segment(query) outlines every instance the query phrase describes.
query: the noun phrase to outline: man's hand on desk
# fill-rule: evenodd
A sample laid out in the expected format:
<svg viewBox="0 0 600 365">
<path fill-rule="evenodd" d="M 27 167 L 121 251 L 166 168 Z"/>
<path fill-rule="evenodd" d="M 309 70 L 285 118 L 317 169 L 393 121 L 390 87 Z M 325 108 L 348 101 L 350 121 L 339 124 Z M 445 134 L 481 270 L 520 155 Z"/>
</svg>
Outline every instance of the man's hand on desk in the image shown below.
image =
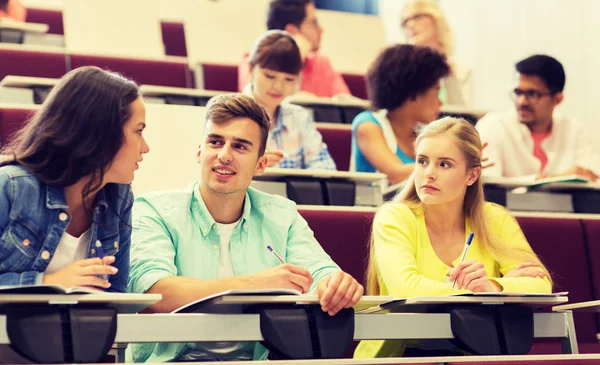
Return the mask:
<svg viewBox="0 0 600 365">
<path fill-rule="evenodd" d="M 267 167 L 272 167 L 276 165 L 286 158 L 283 150 L 275 149 L 267 149 L 264 154 L 267 158 Z"/>
<path fill-rule="evenodd" d="M 544 175 L 539 178 L 559 177 L 564 176 L 570 176 L 575 175 L 591 181 L 592 182 L 597 182 L 599 177 L 592 171 L 586 168 L 577 165 L 572 168 L 564 172 L 558 174 Z"/>
<path fill-rule="evenodd" d="M 311 274 L 304 268 L 290 264 L 283 264 L 278 266 L 271 268 L 251 276 L 251 279 L 255 288 L 284 288 L 297 290 L 303 293 L 307 293 L 313 281 Z"/>
<path fill-rule="evenodd" d="M 317 292 L 320 299 L 322 310 L 332 316 L 344 308 L 349 308 L 353 306 L 359 301 L 363 294 L 364 290 L 363 286 L 358 283 L 352 276 L 340 270 L 320 280 L 317 285 Z"/>
</svg>

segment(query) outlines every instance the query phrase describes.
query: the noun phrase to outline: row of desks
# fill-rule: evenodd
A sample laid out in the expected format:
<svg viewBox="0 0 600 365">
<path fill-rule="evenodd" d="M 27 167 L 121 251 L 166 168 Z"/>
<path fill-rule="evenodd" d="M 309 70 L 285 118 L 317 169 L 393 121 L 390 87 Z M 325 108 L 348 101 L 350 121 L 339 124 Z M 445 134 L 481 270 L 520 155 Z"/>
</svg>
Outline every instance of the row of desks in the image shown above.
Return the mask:
<svg viewBox="0 0 600 365">
<path fill-rule="evenodd" d="M 0 344 L 11 344 L 11 336 L 8 331 L 11 312 L 7 309 L 10 304 L 16 304 L 32 312 L 34 316 L 49 309 L 64 310 L 82 308 L 103 310 L 98 306 L 104 298 L 107 307 L 116 306 L 121 313 L 116 316 L 116 333 L 108 334 L 115 344 L 170 342 L 260 341 L 270 342 L 264 331 L 270 332 L 263 325 L 262 308 L 284 308 L 289 311 L 302 311 L 309 306 L 318 306 L 318 298 L 314 296 L 255 296 L 223 295 L 210 300 L 196 310 L 204 313 L 150 314 L 128 314 L 139 309 L 138 301 L 145 306 L 160 299 L 160 294 L 107 294 L 31 295 L 9 296 L 0 294 Z M 502 308 L 506 310 L 518 308 L 533 307 L 564 303 L 567 297 L 452 297 L 423 297 L 397 301 L 393 300 L 382 306 L 393 312 L 367 313 L 358 312 L 352 315 L 352 340 L 364 340 L 392 339 L 401 340 L 448 340 L 457 338 L 455 322 L 452 312 L 454 308 L 470 308 L 476 311 L 482 308 Z M 578 347 L 572 313 L 565 305 L 554 307 L 555 312 L 533 314 L 533 338 L 557 338 L 561 341 L 563 353 L 578 354 Z M 63 330 L 55 333 L 44 328 L 53 324 L 43 321 L 36 325 L 34 321 L 36 317 L 31 317 L 25 324 L 37 326 L 43 323 L 44 327 L 37 327 L 48 335 L 65 336 L 70 333 Z M 100 325 L 100 321 L 88 320 L 96 314 L 89 311 L 87 327 Z M 372 302 L 381 297 L 365 297 L 363 301 Z M 82 323 L 78 331 L 90 331 Z M 120 346 L 120 357 L 124 355 L 124 346 Z M 326 333 L 334 329 L 325 324 Z M 466 321 L 461 324 L 472 326 L 472 322 Z M 232 302 L 242 307 L 237 308 L 231 307 Z M 443 310 L 439 311 L 440 305 L 446 305 Z M 37 341 L 31 337 L 30 342 Z M 75 340 L 86 342 L 80 338 Z M 216 311 L 220 314 L 209 313 Z"/>
</svg>

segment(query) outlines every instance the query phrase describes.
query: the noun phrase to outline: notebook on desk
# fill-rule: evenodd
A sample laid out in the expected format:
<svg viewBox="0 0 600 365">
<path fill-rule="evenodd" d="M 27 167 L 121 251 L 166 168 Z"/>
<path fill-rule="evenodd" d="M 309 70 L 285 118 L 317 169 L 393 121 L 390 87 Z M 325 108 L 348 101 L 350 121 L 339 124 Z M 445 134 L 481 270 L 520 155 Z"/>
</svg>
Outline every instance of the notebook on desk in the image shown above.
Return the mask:
<svg viewBox="0 0 600 365">
<path fill-rule="evenodd" d="M 320 301 L 318 295 L 303 294 L 296 290 L 288 289 L 260 289 L 258 290 L 233 290 L 222 292 L 194 301 L 175 310 L 170 313 L 242 313 L 258 306 L 271 305 L 319 305 Z M 359 302 L 353 307 L 356 312 L 382 304 L 394 299 L 390 296 L 363 296 Z"/>
<path fill-rule="evenodd" d="M 26 285 L 24 286 L 0 286 L 0 313 L 3 306 L 12 305 L 99 305 L 116 308 L 119 313 L 137 313 L 141 311 L 162 299 L 162 295 L 158 294 L 121 293 L 105 292 L 101 290 L 82 287 L 67 288 L 57 285 Z"/>
<path fill-rule="evenodd" d="M 73 287 L 69 288 L 59 285 L 22 285 L 20 286 L 0 286 L 0 295 L 5 294 L 91 294 L 104 293 L 103 290 L 84 287 Z"/>
<path fill-rule="evenodd" d="M 469 293 L 453 294 L 445 296 L 424 296 L 409 298 L 395 298 L 388 302 L 362 310 L 357 313 L 374 313 L 386 311 L 395 312 L 423 312 L 430 308 L 445 305 L 453 304 L 462 305 L 466 304 L 479 305 L 494 305 L 513 304 L 538 308 L 551 306 L 568 302 L 567 292 L 551 293 L 547 294 L 533 293 L 509 293 Z"/>
</svg>

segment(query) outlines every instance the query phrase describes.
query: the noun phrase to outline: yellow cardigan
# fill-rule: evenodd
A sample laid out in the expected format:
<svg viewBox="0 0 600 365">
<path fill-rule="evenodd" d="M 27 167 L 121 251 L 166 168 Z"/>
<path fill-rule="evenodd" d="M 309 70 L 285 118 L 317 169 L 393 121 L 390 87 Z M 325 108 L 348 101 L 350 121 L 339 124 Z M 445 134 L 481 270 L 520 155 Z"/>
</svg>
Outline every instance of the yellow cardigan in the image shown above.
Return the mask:
<svg viewBox="0 0 600 365">
<path fill-rule="evenodd" d="M 439 296 L 461 292 L 457 290 L 452 291 L 452 283 L 446 280 L 450 267 L 439 259 L 431 246 L 423 214 L 421 209 L 412 210 L 404 203 L 388 203 L 381 208 L 376 215 L 373 224 L 374 258 L 379 277 L 380 295 L 389 295 L 399 298 L 422 296 Z M 496 262 L 490 254 L 481 248 L 477 236 L 475 236 L 464 260 L 472 259 L 481 262 L 484 266 L 489 278 L 500 284 L 505 292 L 551 293 L 552 289 L 548 279 L 525 277 L 515 277 L 503 278 L 502 276 L 515 268 L 521 262 L 508 258 Z M 501 206 L 491 203 L 485 203 L 484 210 L 487 226 L 491 233 L 507 246 L 532 251 L 530 246 L 515 219 Z M 387 357 L 400 356 L 404 350 L 405 341 L 368 340 L 360 342 L 353 357 L 360 358 Z M 470 219 L 466 219 L 466 237 L 472 231 Z M 461 256 L 452 261 L 454 267 L 460 262 Z"/>
</svg>

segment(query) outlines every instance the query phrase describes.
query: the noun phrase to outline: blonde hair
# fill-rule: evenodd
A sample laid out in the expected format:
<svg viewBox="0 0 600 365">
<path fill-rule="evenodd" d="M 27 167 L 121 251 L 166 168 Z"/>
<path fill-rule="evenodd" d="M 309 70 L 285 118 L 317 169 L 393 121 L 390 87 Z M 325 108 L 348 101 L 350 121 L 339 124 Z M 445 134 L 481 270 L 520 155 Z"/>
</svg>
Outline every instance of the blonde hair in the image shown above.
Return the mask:
<svg viewBox="0 0 600 365">
<path fill-rule="evenodd" d="M 443 13 L 442 10 L 437 2 L 430 0 L 409 0 L 404 5 L 401 12 L 401 19 L 403 20 L 406 10 L 411 7 L 415 9 L 416 13 L 431 16 L 434 20 L 436 25 L 443 51 L 447 58 L 451 59 L 454 53 L 454 37 L 446 18 Z"/>
<path fill-rule="evenodd" d="M 467 187 L 463 205 L 463 210 L 466 217 L 470 218 L 474 233 L 480 243 L 482 250 L 491 254 L 495 261 L 508 257 L 523 262 L 535 262 L 541 264 L 551 282 L 550 275 L 537 256 L 533 251 L 509 248 L 500 241 L 488 231 L 484 209 L 485 202 L 482 182 L 479 177 L 475 183 Z M 415 148 L 424 139 L 443 135 L 451 137 L 465 158 L 468 170 L 481 166 L 481 142 L 478 132 L 472 125 L 462 118 L 445 117 L 431 123 L 421 130 L 415 142 Z M 415 187 L 414 174 L 411 174 L 401 191 L 393 198 L 393 203 L 404 203 L 414 211 L 423 207 Z M 367 291 L 369 295 L 379 295 L 380 291 L 376 264 L 374 258 L 374 243 L 373 236 L 371 234 L 369 260 L 367 271 Z"/>
</svg>

